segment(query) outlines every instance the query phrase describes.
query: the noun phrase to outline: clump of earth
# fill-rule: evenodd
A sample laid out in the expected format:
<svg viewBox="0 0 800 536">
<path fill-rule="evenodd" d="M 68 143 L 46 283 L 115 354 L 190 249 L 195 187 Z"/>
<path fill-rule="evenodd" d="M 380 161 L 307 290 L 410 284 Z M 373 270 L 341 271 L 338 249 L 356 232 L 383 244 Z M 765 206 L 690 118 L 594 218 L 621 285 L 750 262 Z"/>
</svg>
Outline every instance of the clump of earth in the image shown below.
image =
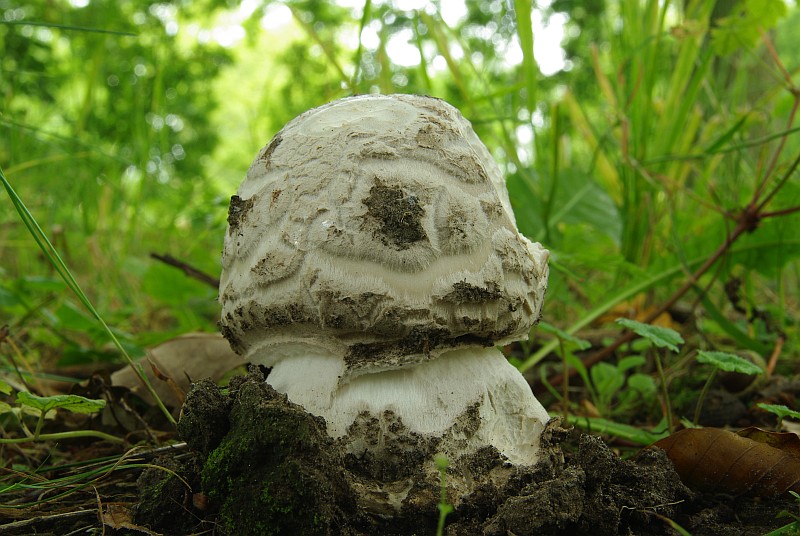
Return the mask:
<svg viewBox="0 0 800 536">
<path fill-rule="evenodd" d="M 224 390 L 208 380 L 196 383 L 186 399 L 178 429 L 193 455 L 180 460 L 172 458 L 155 462 L 170 470 L 148 469 L 139 480 L 140 500 L 134 521 L 164 534 L 187 534 L 212 519 L 218 533 L 233 535 L 388 536 L 435 535 L 440 512 L 429 505 L 438 502 L 442 488 L 419 484 L 404 492 L 405 499 L 389 512 L 364 507 L 365 484 L 379 476 L 388 482 L 399 476 L 414 482 L 414 472 L 423 470 L 406 449 L 384 463 L 347 453 L 344 437 L 334 441 L 327 433 L 324 419 L 312 415 L 273 389 L 256 366 L 246 376 L 234 378 Z M 444 473 L 445 486 L 448 479 L 471 478 L 482 483 L 448 515 L 444 534 L 450 536 L 674 534 L 669 519 L 695 535 L 762 534 L 789 522 L 774 517 L 779 510 L 792 508 L 790 501 L 774 498 L 768 503 L 745 497 L 736 498 L 696 494 L 683 485 L 664 451 L 648 448 L 631 460 L 620 459 L 599 437 L 566 431 L 552 424 L 543 438 L 543 459 L 534 467 L 512 466 L 493 448 L 486 448 L 448 467 Z M 493 478 L 501 470 L 505 478 Z"/>
</svg>

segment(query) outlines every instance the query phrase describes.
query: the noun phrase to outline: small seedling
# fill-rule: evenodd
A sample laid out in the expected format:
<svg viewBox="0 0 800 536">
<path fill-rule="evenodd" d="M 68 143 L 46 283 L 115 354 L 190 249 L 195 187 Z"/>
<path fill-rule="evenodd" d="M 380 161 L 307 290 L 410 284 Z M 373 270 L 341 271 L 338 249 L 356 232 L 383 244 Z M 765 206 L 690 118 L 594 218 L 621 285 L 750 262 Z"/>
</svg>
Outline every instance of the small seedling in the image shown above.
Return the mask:
<svg viewBox="0 0 800 536">
<path fill-rule="evenodd" d="M 800 534 L 800 515 L 784 510 L 778 513 L 777 517 L 786 517 L 793 518 L 794 521 L 786 525 L 764 535 L 765 536 L 795 536 Z M 788 491 L 795 499 L 800 506 L 800 494 L 793 491 Z M 759 404 L 759 406 L 770 406 L 765 404 Z M 786 407 L 784 406 L 775 406 L 778 407 Z"/>
<path fill-rule="evenodd" d="M 447 468 L 449 465 L 448 459 L 444 456 L 440 455 L 435 458 L 435 462 L 440 474 L 440 500 L 437 506 L 439 511 L 439 520 L 438 520 L 436 536 L 443 536 L 444 526 L 447 515 L 453 511 L 453 506 L 447 502 L 446 473 Z"/>
<path fill-rule="evenodd" d="M 538 329 L 553 334 L 558 340 L 559 355 L 561 356 L 564 371 L 563 394 L 562 402 L 564 410 L 563 417 L 566 422 L 569 416 L 569 365 L 574 366 L 584 380 L 585 385 L 591 390 L 591 386 L 586 377 L 586 370 L 581 361 L 574 354 L 571 347 L 575 347 L 579 350 L 584 350 L 591 347 L 591 342 L 578 338 L 564 331 L 557 327 L 543 321 L 538 324 Z M 545 382 L 545 383 L 557 399 L 561 397 Z"/>
<path fill-rule="evenodd" d="M 676 354 L 679 350 L 679 345 L 684 343 L 682 336 L 674 329 L 642 323 L 628 318 L 620 318 L 615 321 L 621 325 L 631 330 L 640 336 L 647 339 L 656 346 L 662 348 L 667 348 Z"/>
<path fill-rule="evenodd" d="M 708 377 L 700 393 L 693 418 L 694 425 L 698 423 L 702 405 L 709 389 L 718 371 L 721 370 L 729 372 L 735 372 L 750 375 L 763 374 L 763 370 L 759 367 L 743 358 L 729 353 L 714 351 L 702 351 L 698 351 L 697 362 L 711 365 L 713 368 L 711 373 Z"/>
<path fill-rule="evenodd" d="M 679 345 L 684 343 L 682 336 L 675 330 L 668 328 L 646 324 L 633 320 L 625 318 L 620 318 L 615 321 L 621 325 L 631 330 L 640 336 L 647 339 L 655 346 L 659 348 L 666 348 L 675 353 L 679 351 Z M 668 393 L 667 384 L 660 354 L 655 352 L 655 361 L 661 382 L 663 399 L 666 409 L 668 427 L 671 434 L 673 431 L 673 416 L 671 404 Z"/>
<path fill-rule="evenodd" d="M 0 444 L 21 443 L 36 441 L 57 440 L 81 437 L 95 437 L 116 442 L 123 442 L 123 439 L 102 432 L 91 430 L 80 430 L 47 434 L 42 434 L 41 431 L 45 418 L 56 409 L 60 408 L 74 413 L 91 414 L 102 410 L 107 403 L 103 400 L 90 399 L 75 395 L 38 396 L 24 391 L 19 391 L 16 398 L 17 408 L 0 401 L 0 414 L 9 413 L 13 414 L 17 419 L 24 436 L 19 438 L 0 438 Z M 25 414 L 39 417 L 35 429 L 31 432 L 22 418 Z M 0 392 L 10 394 L 12 390 L 8 384 L 0 380 Z"/>
<path fill-rule="evenodd" d="M 642 365 L 645 360 L 643 356 L 629 356 L 619 360 L 616 364 L 601 362 L 594 365 L 589 372 L 595 395 L 595 404 L 602 415 L 612 414 L 612 403 L 615 397 L 619 397 L 619 404 L 613 411 L 625 411 L 633 402 L 640 403 L 652 400 L 657 389 L 655 383 L 651 377 L 646 375 L 637 373 L 626 376 L 628 371 Z M 626 394 L 636 396 L 625 398 Z"/>
<path fill-rule="evenodd" d="M 790 409 L 784 405 L 775 405 L 760 403 L 756 405 L 762 409 L 771 413 L 772 413 L 778 417 L 778 421 L 776 431 L 781 431 L 783 419 L 787 417 L 800 420 L 800 412 Z"/>
</svg>

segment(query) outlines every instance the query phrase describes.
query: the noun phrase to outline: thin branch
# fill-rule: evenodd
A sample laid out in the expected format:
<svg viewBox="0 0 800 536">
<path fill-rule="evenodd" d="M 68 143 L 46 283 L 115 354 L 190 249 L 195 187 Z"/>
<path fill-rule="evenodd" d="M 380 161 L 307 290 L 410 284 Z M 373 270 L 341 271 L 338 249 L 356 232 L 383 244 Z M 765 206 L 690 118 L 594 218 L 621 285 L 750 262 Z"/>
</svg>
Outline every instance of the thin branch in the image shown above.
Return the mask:
<svg viewBox="0 0 800 536">
<path fill-rule="evenodd" d="M 776 211 L 770 212 L 761 213 L 759 218 L 763 219 L 771 217 L 782 216 L 789 215 L 800 211 L 800 206 L 793 207 Z"/>
<path fill-rule="evenodd" d="M 762 199 L 758 205 L 757 210 L 760 214 L 766 206 L 783 186 L 789 180 L 800 164 L 800 153 L 798 155 L 785 174 L 781 178 L 778 183 L 769 194 L 767 194 L 763 200 Z M 756 201 L 754 197 L 754 202 Z"/>
<path fill-rule="evenodd" d="M 168 254 L 162 255 L 155 253 L 151 253 L 150 256 L 166 264 L 179 269 L 184 272 L 184 274 L 191 278 L 195 279 L 207 284 L 215 289 L 219 289 L 220 280 L 195 268 L 187 263 L 175 258 Z"/>
<path fill-rule="evenodd" d="M 775 150 L 766 168 L 761 182 L 757 187 L 753 196 L 753 201 L 758 202 L 777 164 L 779 158 L 788 139 L 788 136 L 785 136 L 780 139 L 778 146 Z M 794 100 L 787 122 L 787 129 L 793 125 L 798 108 L 800 105 L 800 94 L 793 87 L 792 92 Z M 759 210 L 768 203 L 772 196 L 780 189 L 781 183 L 771 192 L 759 206 Z M 793 171 L 797 164 L 797 160 L 791 170 Z M 791 175 L 788 172 L 786 176 Z"/>
</svg>

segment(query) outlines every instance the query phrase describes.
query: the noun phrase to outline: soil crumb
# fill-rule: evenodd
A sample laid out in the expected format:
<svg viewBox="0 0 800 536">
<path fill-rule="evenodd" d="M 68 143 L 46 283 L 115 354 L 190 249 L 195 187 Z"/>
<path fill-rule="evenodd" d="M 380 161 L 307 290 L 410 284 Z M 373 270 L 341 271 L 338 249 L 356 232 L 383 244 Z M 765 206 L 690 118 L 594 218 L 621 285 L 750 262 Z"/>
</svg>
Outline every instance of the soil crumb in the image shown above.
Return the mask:
<svg viewBox="0 0 800 536">
<path fill-rule="evenodd" d="M 422 465 L 403 453 L 394 462 L 409 462 L 405 467 L 375 467 L 375 460 L 355 458 L 345 442 L 328 437 L 324 420 L 309 414 L 268 385 L 261 370 L 252 366 L 247 376 L 234 378 L 224 390 L 207 381 L 197 382 L 187 398 L 178 429 L 194 455 L 183 461 L 165 460 L 158 464 L 170 470 L 150 469 L 139 479 L 140 499 L 135 522 L 164 534 L 187 534 L 209 521 L 217 533 L 230 535 L 387 536 L 435 535 L 439 516 L 440 486 L 422 473 Z M 543 439 L 543 458 L 535 467 L 512 467 L 493 447 L 452 461 L 446 473 L 448 500 L 455 508 L 448 516 L 444 532 L 447 536 L 619 535 L 676 535 L 670 519 L 695 536 L 763 534 L 790 522 L 774 516 L 782 510 L 796 510 L 790 500 L 721 497 L 695 493 L 682 484 L 663 450 L 645 449 L 633 460 L 621 460 L 600 438 L 549 426 Z M 454 497 L 454 485 L 469 478 L 472 491 L 466 496 Z M 395 511 L 380 510 L 386 496 L 397 497 Z M 390 481 L 376 488 L 374 475 L 387 476 Z M 172 475 L 181 476 L 191 489 Z"/>
</svg>

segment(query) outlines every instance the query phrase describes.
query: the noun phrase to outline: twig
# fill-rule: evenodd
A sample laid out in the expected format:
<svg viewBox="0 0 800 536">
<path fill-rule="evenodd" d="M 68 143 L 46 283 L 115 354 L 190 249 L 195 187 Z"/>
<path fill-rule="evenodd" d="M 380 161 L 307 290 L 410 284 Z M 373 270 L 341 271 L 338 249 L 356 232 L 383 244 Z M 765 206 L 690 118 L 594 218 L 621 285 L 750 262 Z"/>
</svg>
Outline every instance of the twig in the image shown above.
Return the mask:
<svg viewBox="0 0 800 536">
<path fill-rule="evenodd" d="M 736 227 L 721 246 L 702 264 L 672 296 L 659 307 L 648 314 L 642 321 L 646 325 L 668 310 L 694 286 L 701 276 L 707 272 L 729 249 L 732 244 L 744 233 L 750 230 L 751 225 L 750 218 L 742 215 L 737 223 Z M 624 344 L 636 338 L 636 332 L 628 331 L 618 337 L 614 342 L 600 350 L 588 356 L 583 360 L 584 366 L 588 368 L 609 356 Z M 552 385 L 560 385 L 564 380 L 564 374 L 558 374 L 549 380 Z M 574 375 L 574 368 L 569 372 Z"/>
<path fill-rule="evenodd" d="M 96 512 L 93 508 L 92 510 L 83 510 L 36 517 L 0 525 L 0 531 L 4 532 L 14 529 L 19 529 L 40 523 L 50 523 L 65 520 L 84 517 L 96 516 Z"/>
<path fill-rule="evenodd" d="M 220 282 L 219 279 L 207 274 L 180 260 L 175 258 L 168 254 L 162 255 L 155 253 L 151 253 L 150 256 L 166 264 L 182 270 L 188 277 L 198 280 L 218 290 Z"/>
<path fill-rule="evenodd" d="M 686 281 L 672 296 L 659 307 L 648 314 L 641 322 L 649 323 L 668 310 L 692 288 L 696 283 L 721 257 L 727 253 L 734 242 L 742 235 L 755 231 L 764 215 L 763 210 L 767 204 L 784 185 L 800 166 L 800 154 L 792 163 L 787 171 L 770 192 L 763 195 L 758 191 L 754 193 L 748 205 L 736 215 L 736 226 L 728 237 L 718 248 Z M 619 336 L 614 342 L 584 359 L 583 363 L 587 369 L 596 363 L 603 360 L 612 354 L 621 346 L 637 337 L 634 332 L 628 331 Z M 552 385 L 559 385 L 564 381 L 565 377 L 563 373 L 555 376 L 548 381 Z M 574 368 L 566 372 L 570 374 L 576 373 Z"/>
<path fill-rule="evenodd" d="M 771 355 L 767 366 L 766 373 L 766 378 L 769 379 L 772 375 L 777 365 L 777 362 L 782 352 L 783 346 L 785 341 L 784 337 L 780 336 L 777 340 L 773 351 Z"/>
</svg>

